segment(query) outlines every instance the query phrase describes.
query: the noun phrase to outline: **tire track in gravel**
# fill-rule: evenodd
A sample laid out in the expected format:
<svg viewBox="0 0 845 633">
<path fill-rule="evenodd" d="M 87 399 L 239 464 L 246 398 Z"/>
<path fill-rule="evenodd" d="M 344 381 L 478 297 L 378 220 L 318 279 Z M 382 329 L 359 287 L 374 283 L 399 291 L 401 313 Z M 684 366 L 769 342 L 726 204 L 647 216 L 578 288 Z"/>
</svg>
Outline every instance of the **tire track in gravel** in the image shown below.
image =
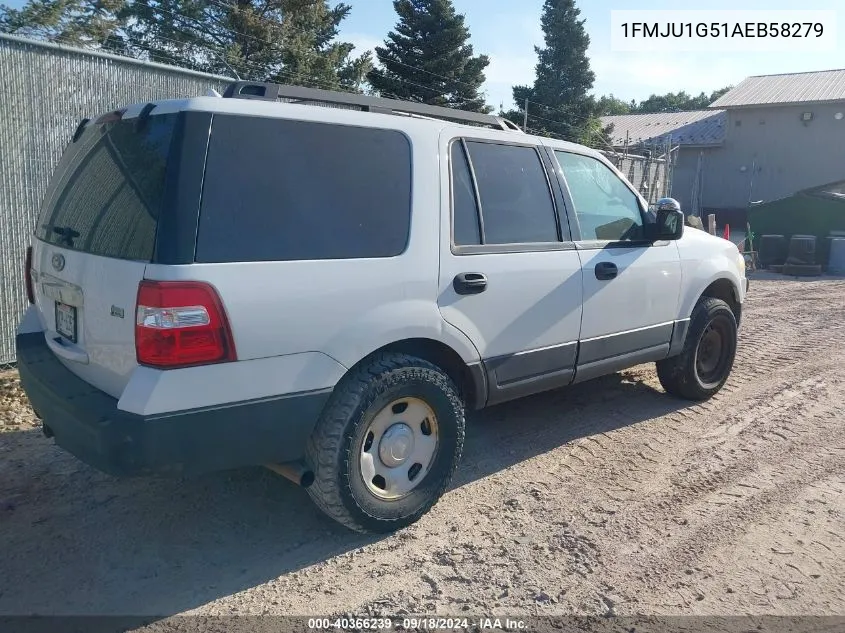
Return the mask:
<svg viewBox="0 0 845 633">
<path fill-rule="evenodd" d="M 269 478 L 209 479 L 200 484 L 120 483 L 85 469 L 66 478 L 72 460 L 28 438 L 11 481 L 33 496 L 30 509 L 0 523 L 0 536 L 17 529 L 14 541 L 27 555 L 5 561 L 18 586 L 6 595 L 40 597 L 30 605 L 62 604 L 43 592 L 44 580 L 72 595 L 75 586 L 88 581 L 102 593 L 90 605 L 135 603 L 155 606 L 179 604 L 179 610 L 205 614 L 315 613 L 485 615 L 652 613 L 845 613 L 841 560 L 845 559 L 844 384 L 840 371 L 845 361 L 845 283 L 836 280 L 792 281 L 754 279 L 744 313 L 736 364 L 727 386 L 710 402 L 692 405 L 663 395 L 652 366 L 643 366 L 574 387 L 499 406 L 474 416 L 469 425 L 465 458 L 452 489 L 420 523 L 384 539 L 357 537 L 325 525 L 300 492 Z M 139 549 L 183 568 L 152 570 L 129 553 L 139 545 L 119 536 L 160 511 L 167 494 L 182 494 L 191 511 L 170 503 L 168 529 L 153 530 L 158 536 L 201 527 L 212 535 L 179 542 L 180 560 L 168 555 L 165 543 Z M 107 565 L 124 565 L 119 584 L 105 585 L 68 564 L 101 557 L 102 547 L 116 560 L 91 565 L 102 574 Z M 228 589 L 204 588 L 239 574 L 250 577 L 250 563 L 262 571 Z M 49 541 L 64 533 L 75 540 L 72 554 L 61 553 Z M 84 532 L 105 523 L 118 535 L 99 542 Z M 109 512 L 90 505 L 90 496 L 118 495 Z M 237 523 L 227 508 L 245 496 Z M 193 596 L 185 593 L 187 579 L 203 579 Z M 236 550 L 234 555 L 214 550 L 217 543 Z M 29 524 L 40 516 L 56 517 L 44 524 Z M 243 546 L 227 531 L 242 530 Z M 273 523 L 266 513 L 283 512 L 288 512 Z"/>
<path fill-rule="evenodd" d="M 829 341 L 830 332 L 800 328 L 778 337 L 768 328 L 758 328 L 745 337 L 756 349 L 747 355 L 763 359 L 758 365 L 744 367 L 742 357 L 738 362 L 738 379 L 726 397 L 722 395 L 705 404 L 688 407 L 637 429 L 637 439 L 622 437 L 625 428 L 572 442 L 560 464 L 569 476 L 578 478 L 585 489 L 601 489 L 602 478 L 608 474 L 628 497 L 613 500 L 632 505 L 628 513 L 669 517 L 668 525 L 691 525 L 685 515 L 691 513 L 706 517 L 684 540 L 659 553 L 650 555 L 648 562 L 654 572 L 665 576 L 660 583 L 645 583 L 664 595 L 667 571 L 694 560 L 721 540 L 745 533 L 750 519 L 771 520 L 781 506 L 807 485 L 807 476 L 828 477 L 839 463 L 837 454 L 818 459 L 818 444 L 812 441 L 805 447 L 789 443 L 782 432 L 786 420 L 808 414 L 803 403 L 836 398 L 837 394 L 819 392 L 826 380 L 810 377 L 786 388 L 793 376 L 793 366 L 805 364 L 808 357 L 817 358 L 818 346 Z M 763 451 L 777 465 L 787 454 L 807 462 L 814 456 L 815 472 L 800 471 L 793 478 L 780 476 L 767 490 L 760 487 L 753 495 L 740 495 L 741 501 L 714 515 L 706 498 L 724 494 L 735 500 L 734 486 L 756 486 L 742 481 L 762 465 L 750 459 L 725 466 L 726 459 L 717 452 L 703 461 L 701 453 L 726 443 L 725 435 L 743 435 L 744 443 L 730 450 L 738 455 Z M 670 481 L 671 496 L 653 495 L 648 503 L 636 503 L 636 498 L 659 486 L 655 465 L 665 464 L 672 473 L 687 457 L 696 469 L 696 479 L 684 482 Z M 625 514 L 614 509 L 592 508 L 587 503 L 580 512 L 587 527 L 577 538 L 593 543 L 608 540 L 591 538 L 595 527 L 618 528 Z M 815 411 L 807 426 L 816 424 L 818 432 L 836 431 L 815 423 L 833 418 L 841 408 L 830 403 L 825 409 Z M 835 358 L 813 368 L 813 372 L 834 372 L 843 359 Z M 583 586 L 569 597 L 600 598 L 604 593 Z M 788 443 L 780 450 L 758 446 L 771 441 L 770 434 Z M 624 552 L 609 550 L 602 558 L 624 560 Z M 750 422 L 771 416 L 771 424 L 757 425 L 749 432 Z M 624 457 L 608 452 L 614 445 L 628 447 Z M 757 412 L 745 415 L 741 425 L 735 421 L 736 409 Z M 695 447 L 683 447 L 683 439 L 696 439 Z M 623 413 L 613 408 L 608 417 L 624 417 Z M 636 584 L 628 573 L 620 584 Z M 607 468 L 607 461 L 622 464 L 622 468 Z M 628 596 L 636 605 L 639 601 L 635 591 Z M 605 452 L 599 456 L 591 447 L 591 443 Z M 654 551 L 659 552 L 659 539 L 653 539 Z M 615 531 L 632 534 L 630 526 Z M 641 541 L 648 541 L 648 534 L 638 534 Z M 768 374 L 765 381 L 758 380 L 761 372 Z M 676 584 L 682 588 L 685 571 Z M 614 517 L 609 524 L 600 514 Z M 688 608 L 687 602 L 670 606 Z M 663 421 L 675 422 L 677 426 L 659 423 Z M 695 593 L 695 602 L 704 594 Z M 602 553 L 597 547 L 595 559 Z M 590 601 L 581 600 L 581 608 Z M 705 504 L 704 511 L 695 504 Z"/>
</svg>

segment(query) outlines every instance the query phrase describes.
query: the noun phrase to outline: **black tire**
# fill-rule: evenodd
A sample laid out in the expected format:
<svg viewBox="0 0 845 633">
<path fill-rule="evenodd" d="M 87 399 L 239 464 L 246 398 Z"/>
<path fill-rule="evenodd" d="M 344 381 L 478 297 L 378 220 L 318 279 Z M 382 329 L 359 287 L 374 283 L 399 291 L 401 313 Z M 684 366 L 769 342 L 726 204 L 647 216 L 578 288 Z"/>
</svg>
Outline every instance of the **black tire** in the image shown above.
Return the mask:
<svg viewBox="0 0 845 633">
<path fill-rule="evenodd" d="M 658 377 L 662 386 L 669 394 L 689 400 L 702 401 L 710 398 L 720 390 L 728 379 L 734 362 L 737 346 L 737 325 L 734 313 L 724 301 L 710 297 L 701 297 L 693 310 L 682 354 L 656 362 Z M 718 358 L 712 361 L 710 351 L 714 346 L 718 347 Z"/>
<path fill-rule="evenodd" d="M 462 453 L 465 429 L 464 405 L 453 382 L 443 370 L 424 360 L 404 354 L 384 353 L 348 373 L 336 387 L 307 444 L 306 459 L 315 476 L 314 482 L 307 490 L 316 505 L 329 516 L 349 528 L 359 532 L 382 533 L 392 532 L 415 522 L 436 503 L 450 483 Z M 380 499 L 369 490 L 360 471 L 361 451 L 367 439 L 364 435 L 376 414 L 389 404 L 404 397 L 422 400 L 435 413 L 438 430 L 437 448 L 428 470 L 418 484 L 403 498 L 392 500 Z"/>
</svg>

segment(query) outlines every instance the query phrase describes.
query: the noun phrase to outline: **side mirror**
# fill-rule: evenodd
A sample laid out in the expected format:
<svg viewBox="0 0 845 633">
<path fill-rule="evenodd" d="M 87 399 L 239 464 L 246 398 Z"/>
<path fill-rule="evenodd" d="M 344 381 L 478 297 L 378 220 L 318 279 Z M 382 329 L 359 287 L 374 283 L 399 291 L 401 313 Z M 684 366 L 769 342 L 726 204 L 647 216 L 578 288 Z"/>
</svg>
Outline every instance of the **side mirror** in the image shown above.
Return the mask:
<svg viewBox="0 0 845 633">
<path fill-rule="evenodd" d="M 658 208 L 652 236 L 654 241 L 669 240 L 678 240 L 682 237 L 684 228 L 684 214 L 679 210 L 674 209 Z"/>
</svg>

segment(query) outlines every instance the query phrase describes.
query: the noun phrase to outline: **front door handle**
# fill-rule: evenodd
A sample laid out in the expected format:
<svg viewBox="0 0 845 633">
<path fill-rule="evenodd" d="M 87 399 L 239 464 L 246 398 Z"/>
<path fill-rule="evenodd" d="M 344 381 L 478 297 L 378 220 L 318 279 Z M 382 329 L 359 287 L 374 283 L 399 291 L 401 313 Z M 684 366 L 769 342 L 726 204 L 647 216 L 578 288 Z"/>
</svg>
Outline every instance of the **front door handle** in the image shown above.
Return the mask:
<svg viewBox="0 0 845 633">
<path fill-rule="evenodd" d="M 610 262 L 601 262 L 595 265 L 595 275 L 598 280 L 610 280 L 618 276 L 618 269 L 616 265 Z"/>
<path fill-rule="evenodd" d="M 470 295 L 482 293 L 487 289 L 487 278 L 481 273 L 467 272 L 456 275 L 453 281 L 453 287 L 456 293 L 460 295 Z"/>
</svg>

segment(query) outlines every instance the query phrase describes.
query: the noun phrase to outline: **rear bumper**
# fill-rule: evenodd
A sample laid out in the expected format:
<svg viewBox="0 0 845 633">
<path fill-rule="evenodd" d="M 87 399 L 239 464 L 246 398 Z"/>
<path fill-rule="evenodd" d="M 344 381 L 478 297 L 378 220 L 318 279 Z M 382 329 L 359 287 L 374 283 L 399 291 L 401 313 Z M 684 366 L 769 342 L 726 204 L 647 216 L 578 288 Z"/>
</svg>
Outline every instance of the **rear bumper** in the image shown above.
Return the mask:
<svg viewBox="0 0 845 633">
<path fill-rule="evenodd" d="M 16 338 L 18 368 L 22 385 L 37 415 L 42 419 L 46 431 L 54 436 L 57 444 L 84 462 L 106 473 L 123 476 L 162 473 L 186 475 L 227 469 L 297 460 L 303 456 L 306 442 L 331 392 L 327 390 L 303 393 L 154 416 L 140 416 L 117 409 L 117 400 L 80 379 L 57 360 L 47 346 L 42 332 L 19 334 Z"/>
</svg>

